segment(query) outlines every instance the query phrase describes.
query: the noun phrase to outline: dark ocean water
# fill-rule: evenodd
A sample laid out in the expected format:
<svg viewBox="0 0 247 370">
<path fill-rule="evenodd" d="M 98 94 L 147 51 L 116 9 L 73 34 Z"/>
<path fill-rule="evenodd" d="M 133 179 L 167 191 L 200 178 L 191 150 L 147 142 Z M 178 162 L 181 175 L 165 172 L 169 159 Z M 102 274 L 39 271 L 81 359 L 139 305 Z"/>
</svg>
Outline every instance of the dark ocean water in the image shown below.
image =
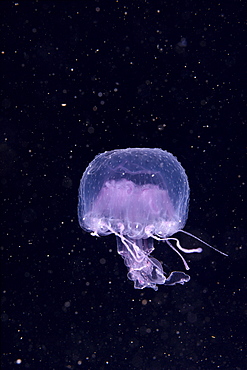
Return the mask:
<svg viewBox="0 0 247 370">
<path fill-rule="evenodd" d="M 179 370 L 218 369 L 243 370 L 247 369 L 246 352 L 246 275 L 247 257 L 246 206 L 246 81 L 243 76 L 246 69 L 245 45 L 246 33 L 243 2 L 238 0 L 224 5 L 217 2 L 207 2 L 121 1 L 108 2 L 92 1 L 4 1 L 0 2 L 1 26 L 1 57 L 0 176 L 2 192 L 1 285 L 1 360 L 3 369 L 84 369 Z M 126 275 L 126 267 L 118 254 L 114 236 L 94 237 L 80 229 L 77 216 L 78 188 L 83 172 L 96 155 L 105 151 L 130 147 L 160 148 L 174 154 L 185 168 L 191 189 L 189 213 L 185 229 L 229 255 L 225 257 L 206 247 L 201 254 L 186 256 L 190 269 L 191 280 L 184 285 L 160 286 L 158 292 L 151 289 L 135 290 Z M 173 270 L 184 270 L 183 263 L 177 255 L 161 242 L 156 242 L 155 257 Z M 198 242 L 185 235 L 178 235 L 184 248 L 203 247 Z"/>
</svg>

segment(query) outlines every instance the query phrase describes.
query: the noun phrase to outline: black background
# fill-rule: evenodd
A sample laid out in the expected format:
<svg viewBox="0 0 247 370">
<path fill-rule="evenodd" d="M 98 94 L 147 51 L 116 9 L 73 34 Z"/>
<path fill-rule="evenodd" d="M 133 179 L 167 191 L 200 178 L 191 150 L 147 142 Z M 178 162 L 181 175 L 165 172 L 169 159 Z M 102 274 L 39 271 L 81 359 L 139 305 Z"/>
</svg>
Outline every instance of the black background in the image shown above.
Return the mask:
<svg viewBox="0 0 247 370">
<path fill-rule="evenodd" d="M 2 331 L 2 369 L 219 369 L 246 369 L 246 259 L 246 207 L 244 203 L 246 188 L 246 82 L 245 13 L 243 1 L 232 1 L 223 6 L 217 1 L 92 1 L 1 1 L 1 119 L 0 123 L 1 183 L 3 191 L 2 222 Z M 185 229 L 229 254 L 227 258 L 206 247 L 201 255 L 186 256 L 191 268 L 191 281 L 183 286 L 162 287 L 156 292 L 150 289 L 136 290 L 126 276 L 127 269 L 117 252 L 114 236 L 95 238 L 80 229 L 77 218 L 77 195 L 80 179 L 89 162 L 100 152 L 127 147 L 157 147 L 172 152 L 183 165 L 189 178 L 191 193 L 189 217 Z M 182 261 L 162 243 L 156 243 L 155 257 L 167 264 L 173 269 L 183 269 Z M 183 235 L 178 235 L 184 248 L 197 247 L 199 243 Z"/>
</svg>

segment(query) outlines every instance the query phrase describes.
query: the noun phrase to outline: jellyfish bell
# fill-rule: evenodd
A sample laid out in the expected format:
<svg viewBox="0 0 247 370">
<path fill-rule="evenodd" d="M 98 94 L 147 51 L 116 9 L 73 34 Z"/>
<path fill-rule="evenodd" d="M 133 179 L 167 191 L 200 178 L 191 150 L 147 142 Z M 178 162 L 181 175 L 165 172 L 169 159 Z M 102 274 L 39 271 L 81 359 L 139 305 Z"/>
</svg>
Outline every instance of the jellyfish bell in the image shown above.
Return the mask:
<svg viewBox="0 0 247 370">
<path fill-rule="evenodd" d="M 182 232 L 197 239 L 210 247 L 216 249 L 191 234 L 182 230 L 187 220 L 189 196 L 189 186 L 187 176 L 182 166 L 172 154 L 160 149 L 138 148 L 129 148 L 110 151 L 100 154 L 89 164 L 82 177 L 79 190 L 78 217 L 80 226 L 94 236 L 103 236 L 111 234 L 115 234 L 117 241 L 117 249 L 128 269 L 128 278 L 134 282 L 134 288 L 141 289 L 148 287 L 158 290 L 157 284 L 171 285 L 182 284 L 190 280 L 190 276 L 181 271 L 174 271 L 169 274 L 165 273 L 160 262 L 151 255 L 154 250 L 154 240 L 164 241 L 182 258 L 186 271 L 190 268 L 180 252 L 187 253 L 200 253 L 202 248 L 186 249 L 181 246 L 178 239 L 170 236 L 178 232 Z M 170 242 L 175 240 L 175 246 Z"/>
</svg>

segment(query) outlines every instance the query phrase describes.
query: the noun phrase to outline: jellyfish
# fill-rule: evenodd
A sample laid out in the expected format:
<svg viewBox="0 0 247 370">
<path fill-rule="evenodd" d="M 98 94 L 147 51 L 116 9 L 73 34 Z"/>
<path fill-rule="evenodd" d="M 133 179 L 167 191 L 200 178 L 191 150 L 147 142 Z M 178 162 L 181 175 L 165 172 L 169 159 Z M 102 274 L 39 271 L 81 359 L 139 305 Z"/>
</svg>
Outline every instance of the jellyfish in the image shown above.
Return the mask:
<svg viewBox="0 0 247 370">
<path fill-rule="evenodd" d="M 190 190 L 187 176 L 183 167 L 173 155 L 167 151 L 155 148 L 129 148 L 109 151 L 99 154 L 87 167 L 80 182 L 79 192 L 78 213 L 79 224 L 85 231 L 89 232 L 94 236 L 106 236 L 110 234 L 115 234 L 117 242 L 117 252 L 123 258 L 128 270 L 127 277 L 134 282 L 134 288 L 141 289 L 148 287 L 157 290 L 157 284 L 169 285 L 182 284 L 190 280 L 190 276 L 182 271 L 165 272 L 161 263 L 150 254 L 154 251 L 154 240 L 163 241 L 179 255 L 183 262 L 185 269 L 189 271 L 189 266 L 181 253 L 202 253 L 202 248 L 187 249 L 182 247 L 178 239 L 171 236 L 178 232 L 183 232 L 214 249 L 218 250 L 189 233 L 183 230 L 187 219 L 188 213 L 189 194 Z"/>
</svg>

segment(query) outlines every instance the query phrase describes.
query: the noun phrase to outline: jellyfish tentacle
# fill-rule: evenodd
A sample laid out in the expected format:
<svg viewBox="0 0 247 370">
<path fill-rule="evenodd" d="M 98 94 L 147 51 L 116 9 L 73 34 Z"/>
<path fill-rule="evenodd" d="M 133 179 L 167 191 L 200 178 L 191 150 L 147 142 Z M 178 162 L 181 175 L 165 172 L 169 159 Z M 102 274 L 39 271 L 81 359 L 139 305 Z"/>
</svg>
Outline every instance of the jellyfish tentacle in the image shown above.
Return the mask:
<svg viewBox="0 0 247 370">
<path fill-rule="evenodd" d="M 190 268 L 187 263 L 185 259 L 179 251 L 170 243 L 168 239 L 165 240 L 167 244 L 168 244 L 170 248 L 174 250 L 180 257 L 182 260 L 186 270 L 189 270 Z"/>
<path fill-rule="evenodd" d="M 210 248 L 227 257 L 228 257 L 228 254 L 225 253 L 209 244 L 201 239 L 190 233 L 186 231 L 182 230 L 178 230 L 177 232 L 181 232 L 197 240 L 205 245 L 206 245 Z"/>
</svg>

